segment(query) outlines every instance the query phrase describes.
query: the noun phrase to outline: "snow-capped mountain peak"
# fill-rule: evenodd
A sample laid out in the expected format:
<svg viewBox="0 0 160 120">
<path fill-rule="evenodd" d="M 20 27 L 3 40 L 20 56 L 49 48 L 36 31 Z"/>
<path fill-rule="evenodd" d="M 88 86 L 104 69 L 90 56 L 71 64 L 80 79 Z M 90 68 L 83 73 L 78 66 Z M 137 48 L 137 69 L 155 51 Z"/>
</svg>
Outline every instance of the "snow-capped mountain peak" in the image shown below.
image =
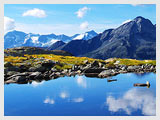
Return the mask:
<svg viewBox="0 0 160 120">
<path fill-rule="evenodd" d="M 96 36 L 98 34 L 93 30 L 89 31 L 78 35 L 74 38 L 72 39 L 74 40 L 81 40 L 79 39 L 83 40 L 81 39 L 86 40 L 87 40 L 92 38 Z"/>
<path fill-rule="evenodd" d="M 5 49 L 8 48 L 24 46 L 28 46 L 41 47 L 48 47 L 57 42 L 58 41 L 63 41 L 65 43 L 70 42 L 68 41 L 80 39 L 87 40 L 92 38 L 98 34 L 94 31 L 93 30 L 91 31 L 86 32 L 82 34 L 76 34 L 70 37 L 71 36 L 67 36 L 63 34 L 59 35 L 52 34 L 44 35 L 29 33 L 29 34 L 19 31 L 14 31 L 16 30 L 12 31 L 11 31 L 5 34 L 4 39 L 4 47 Z"/>
</svg>

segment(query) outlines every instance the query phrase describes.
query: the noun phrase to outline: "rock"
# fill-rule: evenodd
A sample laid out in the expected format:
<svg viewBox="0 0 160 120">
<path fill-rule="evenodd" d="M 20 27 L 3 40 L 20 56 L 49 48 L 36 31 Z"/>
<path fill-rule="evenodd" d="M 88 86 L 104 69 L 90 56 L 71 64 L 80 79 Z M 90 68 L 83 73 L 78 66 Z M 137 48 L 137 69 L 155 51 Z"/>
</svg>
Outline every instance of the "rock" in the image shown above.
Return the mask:
<svg viewBox="0 0 160 120">
<path fill-rule="evenodd" d="M 28 72 L 20 73 L 14 72 L 18 74 L 14 74 L 6 78 L 8 79 L 6 80 L 13 79 L 18 76 L 22 77 L 21 76 L 27 77 L 29 74 Z"/>
<path fill-rule="evenodd" d="M 82 67 L 82 70 L 85 70 L 91 68 L 91 64 L 86 65 L 88 66 Z"/>
<path fill-rule="evenodd" d="M 81 72 L 81 70 L 78 70 L 77 73 L 80 74 Z"/>
<path fill-rule="evenodd" d="M 125 65 L 124 65 L 119 68 L 124 71 L 125 70 L 127 70 L 127 66 Z"/>
<path fill-rule="evenodd" d="M 9 67 L 5 67 L 4 70 L 5 74 L 6 73 L 10 71 L 20 72 L 22 70 L 18 67 L 16 66 L 13 66 Z"/>
<path fill-rule="evenodd" d="M 9 62 L 5 62 L 4 65 L 4 67 L 12 67 L 13 65 Z"/>
<path fill-rule="evenodd" d="M 91 67 L 99 67 L 99 62 L 95 60 L 95 61 L 91 63 Z"/>
<path fill-rule="evenodd" d="M 27 83 L 27 77 L 25 76 L 17 76 L 13 75 L 15 76 L 5 82 L 8 83 L 10 82 L 11 83 Z"/>
<path fill-rule="evenodd" d="M 141 68 L 140 66 L 128 66 L 127 71 L 130 72 L 134 72 Z"/>
<path fill-rule="evenodd" d="M 66 69 L 61 72 L 63 74 L 67 74 L 68 72 L 68 70 Z"/>
<path fill-rule="evenodd" d="M 33 73 L 29 75 L 31 76 L 37 76 L 41 74 L 41 72 L 33 72 Z"/>
<path fill-rule="evenodd" d="M 89 62 L 90 61 L 86 60 L 82 63 L 87 64 L 89 64 Z"/>
<path fill-rule="evenodd" d="M 85 73 L 85 76 L 88 77 L 98 77 L 99 74 L 97 73 Z"/>
<path fill-rule="evenodd" d="M 12 80 L 8 80 L 4 82 L 5 84 L 16 83 L 16 81 Z"/>
<path fill-rule="evenodd" d="M 119 73 L 114 71 L 116 70 L 105 70 L 101 72 L 98 76 L 104 78 L 102 77 L 107 77 L 117 75 Z"/>
<path fill-rule="evenodd" d="M 50 76 L 49 74 L 49 78 L 51 79 L 55 79 L 61 76 L 53 72 Z"/>
<path fill-rule="evenodd" d="M 73 71 L 75 71 L 79 70 L 79 67 L 77 65 L 73 65 L 72 68 Z"/>
<path fill-rule="evenodd" d="M 24 72 L 28 70 L 28 67 L 25 65 L 20 65 L 19 68 L 21 72 Z"/>
<path fill-rule="evenodd" d="M 99 73 L 107 69 L 98 68 L 94 69 L 96 68 L 90 68 L 88 69 L 87 69 L 83 71 L 85 74 L 88 73 Z"/>
<path fill-rule="evenodd" d="M 45 61 L 41 63 L 43 67 L 48 67 L 48 68 L 52 67 L 57 63 L 51 60 L 46 60 L 48 61 Z"/>
<path fill-rule="evenodd" d="M 48 71 L 43 74 L 43 78 L 46 80 L 49 80 L 50 78 L 49 72 Z"/>
<path fill-rule="evenodd" d="M 29 68 L 29 71 L 32 72 L 38 72 L 36 71 L 40 72 L 44 72 L 48 70 L 48 68 L 44 67 L 41 65 L 37 65 L 37 66 Z"/>
<path fill-rule="evenodd" d="M 114 64 L 116 65 L 120 63 L 120 61 L 118 59 Z"/>
<path fill-rule="evenodd" d="M 51 70 L 53 72 L 59 72 L 59 70 L 57 70 L 57 69 L 53 67 Z"/>
<path fill-rule="evenodd" d="M 29 77 L 32 81 L 32 79 L 36 80 L 40 80 L 43 79 L 43 76 L 41 72 L 33 72 L 33 73 L 29 75 Z"/>
</svg>

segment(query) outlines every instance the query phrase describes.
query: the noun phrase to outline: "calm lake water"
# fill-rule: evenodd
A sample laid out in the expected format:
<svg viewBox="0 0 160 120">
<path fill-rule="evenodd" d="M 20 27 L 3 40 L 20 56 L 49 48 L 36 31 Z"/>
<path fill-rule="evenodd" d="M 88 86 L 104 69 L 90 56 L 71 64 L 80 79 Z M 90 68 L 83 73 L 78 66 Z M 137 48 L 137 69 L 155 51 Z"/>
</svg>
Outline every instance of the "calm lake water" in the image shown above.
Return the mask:
<svg viewBox="0 0 160 120">
<path fill-rule="evenodd" d="M 31 84 L 10 84 L 4 86 L 4 112 L 5 116 L 126 116 L 130 115 L 135 116 L 156 115 L 156 74 L 152 73 L 139 74 L 129 73 L 127 74 L 120 74 L 116 76 L 112 77 L 112 79 L 117 79 L 117 81 L 111 82 L 107 82 L 107 78 L 102 79 L 96 78 L 90 78 L 83 76 L 67 77 L 63 77 L 56 79 L 48 81 L 43 81 L 40 83 L 34 82 Z M 151 85 L 150 88 L 142 87 L 134 87 L 133 84 L 136 83 L 146 83 L 144 82 L 149 81 Z"/>
</svg>

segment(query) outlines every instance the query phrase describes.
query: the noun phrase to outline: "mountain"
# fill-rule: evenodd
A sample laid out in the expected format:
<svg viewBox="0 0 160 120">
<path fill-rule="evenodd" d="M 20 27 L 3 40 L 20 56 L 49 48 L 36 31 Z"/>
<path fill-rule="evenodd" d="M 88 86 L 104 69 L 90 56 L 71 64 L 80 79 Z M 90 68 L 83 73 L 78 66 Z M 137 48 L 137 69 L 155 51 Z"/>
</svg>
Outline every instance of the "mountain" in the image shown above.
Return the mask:
<svg viewBox="0 0 160 120">
<path fill-rule="evenodd" d="M 10 48 L 24 46 L 39 47 L 47 47 L 60 40 L 64 41 L 65 42 L 72 40 L 70 39 L 71 38 L 65 35 L 59 35 L 51 34 L 45 35 L 33 34 L 31 33 L 27 34 L 23 32 L 14 30 L 15 31 L 8 32 L 4 37 L 4 48 L 7 49 L 5 48 Z"/>
<path fill-rule="evenodd" d="M 71 39 L 76 40 L 88 40 L 98 35 L 97 34 L 94 30 L 92 30 L 81 34 L 77 34 Z"/>
<path fill-rule="evenodd" d="M 58 41 L 61 41 L 66 43 L 74 39 L 79 36 L 80 36 L 80 34 L 76 34 L 70 37 L 71 36 L 67 36 L 63 34 L 61 35 L 50 34 L 46 35 L 33 34 L 31 33 L 27 34 L 23 32 L 14 30 L 15 31 L 7 32 L 9 33 L 5 34 L 4 39 L 4 47 L 5 49 L 8 48 L 18 47 L 23 46 L 40 47 L 50 47 L 50 46 Z M 82 39 L 87 40 L 94 37 L 94 36 L 98 34 L 97 33 L 93 31 L 89 31 L 85 33 L 84 34 L 82 38 Z M 79 38 L 80 40 L 80 37 Z"/>
<path fill-rule="evenodd" d="M 28 35 L 26 33 L 18 31 L 11 31 L 13 32 L 8 32 L 4 37 L 4 47 L 5 49 L 8 48 L 19 46 L 20 46 L 24 43 L 25 37 Z"/>
<path fill-rule="evenodd" d="M 54 50 L 61 46 L 63 46 L 65 43 L 62 41 L 58 41 L 56 42 L 47 48 L 49 50 Z"/>
<path fill-rule="evenodd" d="M 105 59 L 114 57 L 121 58 L 144 59 L 156 59 L 156 29 L 155 25 L 152 24 L 151 21 L 140 16 L 137 17 L 131 21 L 124 24 L 115 29 L 109 29 L 88 40 L 73 40 L 62 46 L 56 49 L 67 51 L 77 56 L 83 56 L 88 57 L 101 59 Z"/>
</svg>

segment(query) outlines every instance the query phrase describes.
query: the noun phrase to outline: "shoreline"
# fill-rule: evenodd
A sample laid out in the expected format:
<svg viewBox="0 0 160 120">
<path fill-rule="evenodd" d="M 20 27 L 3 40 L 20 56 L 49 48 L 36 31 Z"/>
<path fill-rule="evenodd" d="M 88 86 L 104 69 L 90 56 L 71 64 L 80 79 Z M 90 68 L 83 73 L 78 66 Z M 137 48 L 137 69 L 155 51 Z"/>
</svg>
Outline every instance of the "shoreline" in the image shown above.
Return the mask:
<svg viewBox="0 0 160 120">
<path fill-rule="evenodd" d="M 39 64 L 39 68 L 31 68 L 27 70 L 22 72 L 14 71 L 13 70 L 11 63 L 6 63 L 5 66 L 9 69 L 4 71 L 5 72 L 4 79 L 4 84 L 16 83 L 19 84 L 26 84 L 33 81 L 39 81 L 56 79 L 57 78 L 66 76 L 71 77 L 69 76 L 84 75 L 87 77 L 90 77 L 105 78 L 117 75 L 123 73 L 146 73 L 151 72 L 156 73 L 156 65 L 147 64 L 141 65 L 134 65 L 130 66 L 124 65 L 115 64 L 114 66 L 105 67 L 101 64 L 107 64 L 96 61 L 91 62 L 93 63 L 89 63 L 87 60 L 83 62 L 86 64 L 80 65 L 73 65 L 71 69 L 58 70 L 52 67 L 56 65 L 57 64 L 61 64 L 58 62 L 56 63 L 50 60 L 46 61 L 42 63 L 41 62 L 41 67 Z"/>
</svg>

